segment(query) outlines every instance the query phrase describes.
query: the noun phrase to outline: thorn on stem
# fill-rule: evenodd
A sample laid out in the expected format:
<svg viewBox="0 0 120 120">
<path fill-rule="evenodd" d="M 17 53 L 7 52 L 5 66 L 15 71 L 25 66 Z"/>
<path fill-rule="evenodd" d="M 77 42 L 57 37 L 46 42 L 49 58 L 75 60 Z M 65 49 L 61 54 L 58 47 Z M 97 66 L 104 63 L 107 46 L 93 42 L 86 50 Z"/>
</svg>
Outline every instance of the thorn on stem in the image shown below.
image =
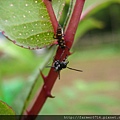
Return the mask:
<svg viewBox="0 0 120 120">
<path fill-rule="evenodd" d="M 46 85 L 43 86 L 43 87 L 46 93 L 47 97 L 54 98 L 56 97 L 54 96 L 52 96 L 50 91 L 48 90 Z"/>
<path fill-rule="evenodd" d="M 68 50 L 68 55 L 71 55 L 73 53 L 69 51 Z"/>
<path fill-rule="evenodd" d="M 42 77 L 44 81 L 45 84 L 46 81 L 46 75 L 45 77 L 41 70 L 40 69 L 40 74 Z"/>
<path fill-rule="evenodd" d="M 51 92 L 48 91 L 47 93 L 47 97 L 54 98 L 56 97 L 54 96 L 53 95 L 52 97 Z"/>
</svg>

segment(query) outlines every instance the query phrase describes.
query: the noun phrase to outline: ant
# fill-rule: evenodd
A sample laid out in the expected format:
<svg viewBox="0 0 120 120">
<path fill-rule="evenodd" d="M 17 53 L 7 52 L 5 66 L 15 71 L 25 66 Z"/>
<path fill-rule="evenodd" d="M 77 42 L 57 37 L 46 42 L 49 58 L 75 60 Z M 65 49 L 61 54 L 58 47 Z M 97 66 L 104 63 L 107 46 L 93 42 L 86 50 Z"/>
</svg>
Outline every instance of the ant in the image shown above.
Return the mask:
<svg viewBox="0 0 120 120">
<path fill-rule="evenodd" d="M 53 66 L 46 66 L 49 67 L 55 68 L 54 69 L 57 73 L 58 71 L 59 76 L 59 80 L 60 78 L 60 71 L 63 69 L 68 68 L 68 69 L 80 72 L 84 72 L 81 70 L 76 69 L 69 67 L 67 67 L 67 64 L 70 62 L 66 59 L 62 61 L 58 60 L 55 60 L 53 64 Z"/>
</svg>

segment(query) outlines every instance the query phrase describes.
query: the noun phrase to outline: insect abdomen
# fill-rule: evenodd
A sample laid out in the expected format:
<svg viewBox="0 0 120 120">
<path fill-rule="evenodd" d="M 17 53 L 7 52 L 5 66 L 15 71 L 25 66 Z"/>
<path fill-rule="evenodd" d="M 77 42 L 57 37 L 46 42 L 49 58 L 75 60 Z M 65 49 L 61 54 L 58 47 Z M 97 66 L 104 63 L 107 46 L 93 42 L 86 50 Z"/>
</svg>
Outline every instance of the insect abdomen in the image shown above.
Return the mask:
<svg viewBox="0 0 120 120">
<path fill-rule="evenodd" d="M 63 31 L 62 27 L 59 25 L 58 24 L 57 33 L 56 31 L 56 36 L 55 36 L 57 40 L 59 46 L 63 49 L 66 47 L 64 38 Z"/>
</svg>

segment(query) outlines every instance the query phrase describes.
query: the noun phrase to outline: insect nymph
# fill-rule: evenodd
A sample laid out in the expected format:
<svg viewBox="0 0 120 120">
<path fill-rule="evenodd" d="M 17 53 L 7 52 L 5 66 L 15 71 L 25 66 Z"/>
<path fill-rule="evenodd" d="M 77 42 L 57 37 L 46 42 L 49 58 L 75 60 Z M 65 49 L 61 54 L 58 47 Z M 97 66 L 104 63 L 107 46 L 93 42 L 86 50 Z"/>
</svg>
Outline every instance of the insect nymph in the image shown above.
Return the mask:
<svg viewBox="0 0 120 120">
<path fill-rule="evenodd" d="M 59 48 L 65 49 L 65 47 L 66 47 L 64 38 L 63 29 L 60 24 L 59 26 L 58 24 L 58 27 L 55 35 L 54 36 L 55 39 L 57 39 L 58 45 L 61 47 Z"/>
</svg>

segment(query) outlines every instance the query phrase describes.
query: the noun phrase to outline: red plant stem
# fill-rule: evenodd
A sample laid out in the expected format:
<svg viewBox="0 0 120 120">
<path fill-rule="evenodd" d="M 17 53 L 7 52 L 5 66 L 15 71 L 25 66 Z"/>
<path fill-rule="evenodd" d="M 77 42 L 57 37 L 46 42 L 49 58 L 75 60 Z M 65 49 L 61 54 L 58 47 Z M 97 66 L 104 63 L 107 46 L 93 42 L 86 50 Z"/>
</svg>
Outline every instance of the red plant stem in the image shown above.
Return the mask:
<svg viewBox="0 0 120 120">
<path fill-rule="evenodd" d="M 68 40 L 72 43 L 70 44 L 69 42 L 69 46 L 68 44 L 69 48 L 70 48 L 73 43 L 75 34 L 78 26 L 80 17 L 82 12 L 85 1 L 86 0 L 76 0 L 76 2 L 73 12 L 72 16 L 67 29 L 65 35 L 65 40 Z"/>
<path fill-rule="evenodd" d="M 32 105 L 30 106 L 29 107 L 24 114 L 25 115 L 27 115 L 26 117 L 25 119 L 28 119 L 29 117 L 28 115 L 35 115 L 34 117 L 37 117 L 38 112 L 39 113 L 47 98 L 50 97 L 52 98 L 53 96 L 51 95 L 51 91 L 56 80 L 58 76 L 58 72 L 55 72 L 53 67 L 52 69 L 51 67 L 49 74 L 45 77 L 41 72 L 42 78 L 43 76 L 44 83 L 43 87 L 39 90 L 39 93 L 36 98 Z M 75 32 L 76 32 L 79 21 L 85 0 L 76 0 L 75 6 L 73 11 L 71 19 L 65 34 L 65 39 L 67 47 L 65 49 L 61 49 L 59 46 L 58 49 L 56 53 L 54 61 L 55 60 L 61 60 L 61 61 L 66 58 L 66 55 L 70 55 L 69 50 L 71 47 L 74 40 Z M 45 0 L 44 1 L 46 5 L 47 8 L 47 2 L 46 0 Z M 46 9 L 48 9 L 49 12 L 49 8 Z M 32 119 L 34 120 L 36 118 Z"/>
<path fill-rule="evenodd" d="M 58 22 L 55 15 L 50 1 L 48 0 L 43 0 L 44 4 L 45 4 L 50 17 L 50 19 L 52 23 L 52 25 L 54 29 L 54 33 L 56 33 L 57 28 L 58 24 Z"/>
</svg>

